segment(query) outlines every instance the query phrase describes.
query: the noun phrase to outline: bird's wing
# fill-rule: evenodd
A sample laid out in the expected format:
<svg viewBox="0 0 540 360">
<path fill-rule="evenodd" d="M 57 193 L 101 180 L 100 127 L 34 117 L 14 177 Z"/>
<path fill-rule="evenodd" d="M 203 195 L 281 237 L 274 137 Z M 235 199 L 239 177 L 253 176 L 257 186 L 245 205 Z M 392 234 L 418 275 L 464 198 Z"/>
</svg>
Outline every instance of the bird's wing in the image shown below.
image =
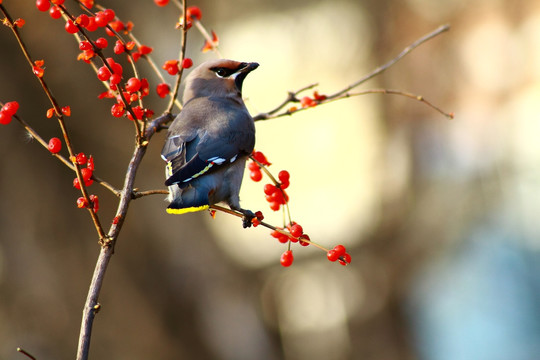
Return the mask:
<svg viewBox="0 0 540 360">
<path fill-rule="evenodd" d="M 212 170 L 233 162 L 240 156 L 249 154 L 253 149 L 255 138 L 253 121 L 247 112 L 237 112 L 233 113 L 219 112 L 211 119 L 190 119 L 190 126 L 185 125 L 177 126 L 171 125 L 170 135 L 166 142 L 161 155 L 167 162 L 167 178 L 165 185 L 181 184 L 186 183 Z M 178 122 L 182 124 L 188 124 L 183 119 L 179 117 Z M 194 127 L 195 123 L 199 123 L 199 127 Z"/>
</svg>

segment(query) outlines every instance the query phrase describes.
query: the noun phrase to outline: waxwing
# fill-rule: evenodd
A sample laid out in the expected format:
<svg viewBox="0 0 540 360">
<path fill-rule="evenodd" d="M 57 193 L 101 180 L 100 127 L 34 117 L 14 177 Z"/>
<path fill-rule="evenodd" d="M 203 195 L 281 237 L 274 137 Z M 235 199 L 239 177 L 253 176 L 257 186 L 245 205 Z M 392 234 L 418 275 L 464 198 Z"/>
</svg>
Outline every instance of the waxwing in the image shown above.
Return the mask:
<svg viewBox="0 0 540 360">
<path fill-rule="evenodd" d="M 241 92 L 244 79 L 250 72 L 258 67 L 258 63 L 250 63 L 219 59 L 206 62 L 194 69 L 185 80 L 185 88 L 183 98 L 184 107 L 170 126 L 165 144 L 162 151 L 162 158 L 167 162 L 165 185 L 169 187 L 169 192 L 167 212 L 173 214 L 180 214 L 208 209 L 210 205 L 222 202 L 226 203 L 232 209 L 242 212 L 244 216 L 244 227 L 250 226 L 253 213 L 240 207 L 239 194 L 246 161 L 253 150 L 255 142 L 255 131 L 254 122 L 243 101 Z"/>
</svg>

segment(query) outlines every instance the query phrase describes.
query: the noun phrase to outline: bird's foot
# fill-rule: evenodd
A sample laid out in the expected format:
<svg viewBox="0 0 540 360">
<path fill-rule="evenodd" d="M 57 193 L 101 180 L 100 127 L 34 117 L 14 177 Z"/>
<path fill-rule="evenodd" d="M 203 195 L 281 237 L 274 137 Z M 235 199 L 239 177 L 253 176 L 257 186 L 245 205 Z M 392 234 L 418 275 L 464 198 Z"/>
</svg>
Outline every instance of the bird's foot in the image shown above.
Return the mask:
<svg viewBox="0 0 540 360">
<path fill-rule="evenodd" d="M 242 220 L 243 222 L 243 228 L 246 228 L 251 227 L 252 223 L 252 220 L 257 217 L 256 216 L 252 211 L 248 210 L 241 209 L 241 211 L 243 214 Z"/>
</svg>

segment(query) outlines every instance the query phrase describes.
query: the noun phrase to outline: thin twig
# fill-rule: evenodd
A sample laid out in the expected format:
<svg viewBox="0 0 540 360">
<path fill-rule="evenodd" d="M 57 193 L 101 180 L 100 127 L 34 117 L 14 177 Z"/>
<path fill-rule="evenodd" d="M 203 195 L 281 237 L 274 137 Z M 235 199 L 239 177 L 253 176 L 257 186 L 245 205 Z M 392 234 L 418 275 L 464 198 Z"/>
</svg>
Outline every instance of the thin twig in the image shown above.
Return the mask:
<svg viewBox="0 0 540 360">
<path fill-rule="evenodd" d="M 36 360 L 36 358 L 32 355 L 23 349 L 19 347 L 17 348 L 17 352 L 19 352 L 23 354 L 32 360 Z"/>
<path fill-rule="evenodd" d="M 273 109 L 265 113 L 259 114 L 253 117 L 254 121 L 263 120 L 274 118 L 273 115 L 282 109 L 288 104 L 292 102 L 298 102 L 300 101 L 297 96 L 301 93 L 308 90 L 312 89 L 318 85 L 318 83 L 313 83 L 293 92 L 289 92 L 287 98 L 283 102 Z"/>
<path fill-rule="evenodd" d="M 364 91 L 354 92 L 350 92 L 344 93 L 337 97 L 327 99 L 320 102 L 320 104 L 331 102 L 345 98 L 370 94 L 386 94 L 404 96 L 423 103 L 446 117 L 450 119 L 454 119 L 454 113 L 448 113 L 424 98 L 423 96 L 399 90 L 391 89 L 369 89 Z"/>
<path fill-rule="evenodd" d="M 318 103 L 324 103 L 329 102 L 334 99 L 340 99 L 348 96 L 343 96 L 353 89 L 385 71 L 411 52 L 417 47 L 435 37 L 450 29 L 450 25 L 442 25 L 433 31 L 425 35 L 412 43 L 405 48 L 395 57 L 383 65 L 378 67 L 357 81 L 331 95 L 327 95 L 327 101 L 322 101 Z M 308 108 L 300 108 L 293 111 L 287 110 L 278 114 L 278 112 L 290 103 L 299 101 L 296 95 L 302 91 L 312 88 L 312 84 L 307 86 L 297 91 L 290 93 L 286 100 L 274 109 L 268 112 L 259 114 L 253 117 L 255 121 L 266 120 L 272 119 L 289 115 Z M 443 111 L 442 113 L 447 116 Z"/>
<path fill-rule="evenodd" d="M 243 218 L 245 215 L 240 212 L 217 205 L 211 205 L 210 208 L 214 210 L 219 211 L 238 217 Z M 263 226 L 269 229 L 277 231 L 289 237 L 293 236 L 288 232 L 278 227 L 272 225 L 263 221 L 259 221 L 259 225 Z M 297 239 L 310 244 L 326 252 L 330 250 L 317 243 L 307 239 L 301 236 Z"/>
</svg>

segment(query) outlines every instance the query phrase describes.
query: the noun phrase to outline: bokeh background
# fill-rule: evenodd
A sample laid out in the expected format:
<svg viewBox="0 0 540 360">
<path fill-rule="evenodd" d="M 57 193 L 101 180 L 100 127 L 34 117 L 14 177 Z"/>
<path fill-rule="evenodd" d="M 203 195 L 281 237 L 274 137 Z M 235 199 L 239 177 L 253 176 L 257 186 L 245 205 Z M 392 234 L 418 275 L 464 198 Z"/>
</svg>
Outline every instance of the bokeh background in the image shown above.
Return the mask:
<svg viewBox="0 0 540 360">
<path fill-rule="evenodd" d="M 476 359 L 540 359 L 539 171 L 540 151 L 540 3 L 532 0 L 467 0 L 206 1 L 193 2 L 203 10 L 203 23 L 220 36 L 220 51 L 225 57 L 262 64 L 245 82 L 244 96 L 252 114 L 267 111 L 285 99 L 287 92 L 316 82 L 320 93 L 334 93 L 398 54 L 406 45 L 442 24 L 450 24 L 453 30 L 421 46 L 391 69 L 361 87 L 400 89 L 419 94 L 457 116 L 451 121 L 415 100 L 389 95 L 368 95 L 335 102 L 293 116 L 257 123 L 257 148 L 268 155 L 275 173 L 284 168 L 291 172 L 291 208 L 294 220 L 302 224 L 313 240 L 330 247 L 342 242 L 354 258 L 348 268 L 326 261 L 324 253 L 315 249 L 294 247 L 295 261 L 291 269 L 279 266 L 279 255 L 286 249 L 261 228 L 243 230 L 238 220 L 220 213 L 214 221 L 205 213 L 176 216 L 166 215 L 161 194 L 133 201 L 106 277 L 92 337 L 92 359 Z M 82 309 L 98 252 L 97 237 L 87 213 L 74 207 L 79 193 L 71 186 L 73 174 L 47 153 L 15 123 L 0 128 L 0 359 L 22 359 L 15 349 L 20 346 L 41 359 L 67 359 L 75 356 Z M 14 17 L 27 20 L 21 32 L 34 58 L 45 60 L 47 81 L 61 104 L 73 108 L 68 124 L 76 149 L 95 156 L 96 174 L 120 188 L 134 142 L 132 123 L 110 116 L 111 101 L 96 99 L 103 89 L 88 66 L 75 60 L 78 51 L 73 39 L 63 31 L 63 23 L 35 10 L 34 1 L 2 1 Z M 46 139 L 60 134 L 56 122 L 44 117 L 49 106 L 7 27 L 0 31 L 0 100 L 20 102 L 19 114 Z M 135 22 L 134 35 L 153 48 L 157 64 L 178 56 L 180 34 L 173 29 L 179 14 L 171 4 L 161 9 L 150 0 L 134 2 L 102 1 L 124 19 Z M 159 157 L 165 134 L 154 136 L 136 181 L 140 189 L 163 189 L 163 164 Z M 244 207 L 263 210 L 269 223 L 280 224 L 283 216 L 271 212 L 265 203 L 261 183 L 253 183 L 246 177 L 241 196 Z M 89 189 L 100 197 L 102 222 L 107 225 L 115 212 L 116 198 L 95 184 Z M 194 28 L 189 34 L 188 55 L 198 64 L 217 55 L 200 52 L 204 39 Z M 149 99 L 158 114 L 166 106 L 154 93 Z M 152 84 L 157 78 L 143 65 Z"/>
</svg>

